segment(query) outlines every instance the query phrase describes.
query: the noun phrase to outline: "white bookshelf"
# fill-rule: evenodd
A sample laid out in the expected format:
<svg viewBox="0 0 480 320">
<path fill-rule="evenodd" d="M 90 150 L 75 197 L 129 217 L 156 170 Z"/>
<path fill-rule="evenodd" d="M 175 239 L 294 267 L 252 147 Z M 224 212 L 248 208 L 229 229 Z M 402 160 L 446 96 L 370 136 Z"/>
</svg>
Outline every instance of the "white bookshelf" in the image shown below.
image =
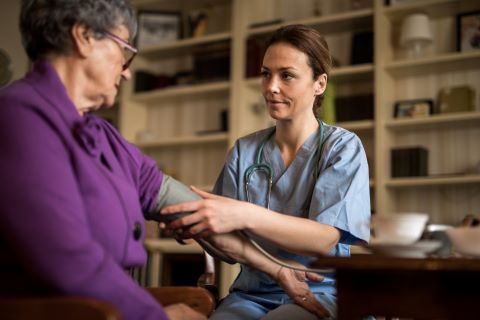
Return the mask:
<svg viewBox="0 0 480 320">
<path fill-rule="evenodd" d="M 164 104 L 158 102 L 164 99 L 180 98 L 185 97 L 196 95 L 206 95 L 215 93 L 219 92 L 227 93 L 230 89 L 230 81 L 222 81 L 210 83 L 189 85 L 173 86 L 160 89 L 153 90 L 141 93 L 132 94 L 132 98 L 138 102 L 151 104 L 155 103 L 156 106 L 160 107 Z"/>
</svg>

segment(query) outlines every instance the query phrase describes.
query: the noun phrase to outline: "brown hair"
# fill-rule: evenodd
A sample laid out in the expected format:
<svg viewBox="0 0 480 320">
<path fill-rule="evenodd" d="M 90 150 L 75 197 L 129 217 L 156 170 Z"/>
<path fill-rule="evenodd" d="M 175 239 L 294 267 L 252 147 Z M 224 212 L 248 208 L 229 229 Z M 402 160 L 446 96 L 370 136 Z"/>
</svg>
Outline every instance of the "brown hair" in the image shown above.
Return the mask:
<svg viewBox="0 0 480 320">
<path fill-rule="evenodd" d="M 313 72 L 313 80 L 317 80 L 320 75 L 324 73 L 328 76 L 332 66 L 332 61 L 328 45 L 324 37 L 316 30 L 310 27 L 298 24 L 294 24 L 281 27 L 275 31 L 267 41 L 266 44 L 266 48 L 277 43 L 283 42 L 291 45 L 307 55 L 308 59 L 308 63 Z M 324 97 L 324 94 L 317 96 L 314 102 L 313 111 L 317 117 Z"/>
</svg>

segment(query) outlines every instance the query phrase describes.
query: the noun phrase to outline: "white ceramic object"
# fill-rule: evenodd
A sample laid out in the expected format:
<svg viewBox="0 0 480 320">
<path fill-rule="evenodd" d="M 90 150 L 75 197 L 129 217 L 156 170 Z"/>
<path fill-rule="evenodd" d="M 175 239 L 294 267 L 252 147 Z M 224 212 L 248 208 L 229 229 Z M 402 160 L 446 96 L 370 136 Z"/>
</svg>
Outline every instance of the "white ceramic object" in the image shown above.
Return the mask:
<svg viewBox="0 0 480 320">
<path fill-rule="evenodd" d="M 463 227 L 459 228 L 453 228 L 446 230 L 446 232 L 451 242 L 454 251 L 463 255 L 469 256 L 480 257 L 480 227 Z"/>
<path fill-rule="evenodd" d="M 369 245 L 368 248 L 371 252 L 375 254 L 391 256 L 409 258 L 425 258 L 431 253 L 437 250 L 441 247 L 442 243 L 440 241 L 430 240 L 426 240 L 422 241 L 418 241 L 410 245 L 380 244 L 382 243 L 375 244 L 375 243 Z"/>
<path fill-rule="evenodd" d="M 371 227 L 373 230 L 374 236 L 371 240 L 371 244 L 411 245 L 419 240 L 424 230 L 429 217 L 428 214 L 422 213 L 407 213 L 403 213 L 376 215 L 372 217 Z"/>
</svg>

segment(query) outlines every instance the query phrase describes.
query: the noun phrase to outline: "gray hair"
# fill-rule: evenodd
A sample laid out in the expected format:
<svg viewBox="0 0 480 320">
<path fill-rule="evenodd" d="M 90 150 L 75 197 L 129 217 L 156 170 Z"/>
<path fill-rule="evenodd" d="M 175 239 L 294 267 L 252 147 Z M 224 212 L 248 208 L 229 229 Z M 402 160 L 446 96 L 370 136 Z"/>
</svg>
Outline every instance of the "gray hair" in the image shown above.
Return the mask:
<svg viewBox="0 0 480 320">
<path fill-rule="evenodd" d="M 102 38 L 106 31 L 112 31 L 123 24 L 129 30 L 130 38 L 134 37 L 137 27 L 136 18 L 128 0 L 22 0 L 20 16 L 20 29 L 22 36 L 22 43 L 30 59 L 35 61 L 51 53 L 68 54 L 73 48 L 73 42 L 71 34 L 72 27 L 76 24 L 83 24 L 92 31 L 95 37 Z"/>
</svg>

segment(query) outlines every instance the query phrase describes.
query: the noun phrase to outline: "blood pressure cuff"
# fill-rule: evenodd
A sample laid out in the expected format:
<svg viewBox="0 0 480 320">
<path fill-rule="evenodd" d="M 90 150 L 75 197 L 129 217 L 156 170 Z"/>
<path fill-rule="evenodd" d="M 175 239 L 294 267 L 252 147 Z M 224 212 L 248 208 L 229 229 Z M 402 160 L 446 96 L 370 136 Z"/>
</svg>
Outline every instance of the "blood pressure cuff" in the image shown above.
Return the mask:
<svg viewBox="0 0 480 320">
<path fill-rule="evenodd" d="M 165 207 L 184 202 L 199 200 L 201 197 L 195 193 L 182 183 L 167 175 L 164 175 L 161 186 L 156 198 L 154 209 L 144 215 L 147 220 L 151 220 L 160 221 L 160 210 Z M 216 258 L 231 264 L 237 263 L 232 259 L 203 239 L 199 238 L 195 239 L 203 248 L 207 253 Z"/>
</svg>

